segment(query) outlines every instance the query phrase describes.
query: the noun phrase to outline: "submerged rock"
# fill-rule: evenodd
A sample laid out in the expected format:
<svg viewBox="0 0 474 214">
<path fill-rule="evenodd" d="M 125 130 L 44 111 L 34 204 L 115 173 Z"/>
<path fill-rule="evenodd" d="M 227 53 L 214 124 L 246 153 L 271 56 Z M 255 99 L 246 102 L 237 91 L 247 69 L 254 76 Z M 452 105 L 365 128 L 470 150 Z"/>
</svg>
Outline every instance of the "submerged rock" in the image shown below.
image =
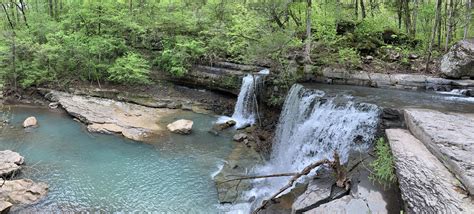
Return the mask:
<svg viewBox="0 0 474 214">
<path fill-rule="evenodd" d="M 32 117 L 29 117 L 26 119 L 25 120 L 23 123 L 23 127 L 25 128 L 32 127 L 36 127 L 38 124 L 37 119 L 35 117 L 31 116 Z"/>
<path fill-rule="evenodd" d="M 47 194 L 48 190 L 48 185 L 44 183 L 36 183 L 29 179 L 9 180 L 4 181 L 3 179 L 0 179 L 0 183 L 4 183 L 0 189 L 0 201 L 4 201 L 16 205 L 24 205 L 31 204 L 38 201 Z"/>
<path fill-rule="evenodd" d="M 191 134 L 193 123 L 194 122 L 190 120 L 180 119 L 182 120 L 178 120 L 172 123 L 167 125 L 168 130 L 174 133 L 179 134 L 188 135 L 186 134 Z"/>
<path fill-rule="evenodd" d="M 88 124 L 88 130 L 92 132 L 109 133 L 114 133 L 121 134 L 127 138 L 138 141 L 144 141 L 148 136 L 164 134 L 166 130 L 163 123 L 161 121 L 162 117 L 175 113 L 177 110 L 167 109 L 152 108 L 139 105 L 102 98 L 74 95 L 57 91 L 52 91 L 44 96 L 52 101 L 57 102 L 72 116 L 79 119 L 83 123 Z"/>
<path fill-rule="evenodd" d="M 443 57 L 440 68 L 442 73 L 446 76 L 452 78 L 470 77 L 474 77 L 474 39 L 466 39 L 462 40 L 453 46 Z"/>
<path fill-rule="evenodd" d="M 4 150 L 6 151 L 0 151 L 0 177 L 6 177 L 10 176 L 21 169 L 21 165 L 24 163 L 24 159 L 19 153 L 8 150 Z"/>
<path fill-rule="evenodd" d="M 217 190 L 218 195 L 218 199 L 220 203 L 240 203 L 242 202 L 247 203 L 249 199 L 242 198 L 240 194 L 251 189 L 251 180 L 231 181 L 228 180 L 234 179 L 238 176 L 247 176 L 249 171 L 257 164 L 261 163 L 262 160 L 259 154 L 253 149 L 249 148 L 243 144 L 237 144 L 236 146 L 227 159 L 224 165 L 220 171 L 213 177 Z"/>
</svg>

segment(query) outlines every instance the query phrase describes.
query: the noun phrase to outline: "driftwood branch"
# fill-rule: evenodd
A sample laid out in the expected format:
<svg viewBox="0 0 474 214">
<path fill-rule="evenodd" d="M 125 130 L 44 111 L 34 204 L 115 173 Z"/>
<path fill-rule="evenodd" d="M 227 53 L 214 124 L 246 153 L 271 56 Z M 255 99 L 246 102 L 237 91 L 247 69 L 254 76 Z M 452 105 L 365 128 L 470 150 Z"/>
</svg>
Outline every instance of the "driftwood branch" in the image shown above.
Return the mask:
<svg viewBox="0 0 474 214">
<path fill-rule="evenodd" d="M 260 206 L 253 211 L 253 214 L 257 214 L 261 210 L 265 209 L 269 202 L 274 200 L 276 197 L 289 188 L 293 186 L 294 182 L 296 181 L 301 177 L 307 175 L 315 168 L 322 165 L 327 164 L 331 164 L 332 162 L 326 159 L 322 160 L 314 163 L 307 166 L 300 172 L 296 174 L 289 180 L 288 184 L 283 187 L 277 192 L 270 197 L 270 199 L 263 201 L 261 206 Z"/>
<path fill-rule="evenodd" d="M 242 176 L 237 178 L 224 181 L 219 184 L 235 181 L 247 180 L 256 179 L 268 178 L 277 177 L 286 177 L 293 176 L 299 173 L 281 173 L 279 174 L 264 175 L 260 176 Z"/>
</svg>

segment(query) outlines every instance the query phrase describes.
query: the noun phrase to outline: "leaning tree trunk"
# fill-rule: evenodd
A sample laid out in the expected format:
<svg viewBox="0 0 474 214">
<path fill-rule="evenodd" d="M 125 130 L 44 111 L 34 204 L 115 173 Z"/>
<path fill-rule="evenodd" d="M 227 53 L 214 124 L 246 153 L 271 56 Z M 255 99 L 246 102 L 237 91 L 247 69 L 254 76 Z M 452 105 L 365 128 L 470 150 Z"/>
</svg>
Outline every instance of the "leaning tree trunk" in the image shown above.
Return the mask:
<svg viewBox="0 0 474 214">
<path fill-rule="evenodd" d="M 466 39 L 468 37 L 469 27 L 471 19 L 472 7 L 472 0 L 467 0 L 466 5 L 466 23 L 464 28 L 464 32 L 463 39 Z"/>
<path fill-rule="evenodd" d="M 443 0 L 437 0 L 436 3 L 436 5 L 435 22 L 432 29 L 430 41 L 428 49 L 428 57 L 427 57 L 425 70 L 428 71 L 429 67 L 429 64 L 431 60 L 433 44 L 435 39 L 436 34 L 436 30 L 437 30 L 440 24 L 442 2 L 442 1 Z"/>
</svg>

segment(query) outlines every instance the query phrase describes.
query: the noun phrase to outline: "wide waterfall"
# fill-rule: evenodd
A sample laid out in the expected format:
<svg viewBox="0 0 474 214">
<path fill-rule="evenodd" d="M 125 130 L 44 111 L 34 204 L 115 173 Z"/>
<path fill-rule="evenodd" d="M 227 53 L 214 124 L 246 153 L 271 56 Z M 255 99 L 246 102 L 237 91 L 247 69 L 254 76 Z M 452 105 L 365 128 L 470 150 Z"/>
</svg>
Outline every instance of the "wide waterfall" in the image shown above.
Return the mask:
<svg viewBox="0 0 474 214">
<path fill-rule="evenodd" d="M 305 89 L 302 85 L 296 84 L 291 89 L 286 99 L 279 121 L 274 140 L 270 159 L 266 164 L 255 169 L 251 174 L 264 175 L 282 173 L 299 172 L 306 166 L 312 163 L 325 158 L 332 159 L 334 151 L 338 152 L 342 162 L 347 162 L 350 151 L 367 149 L 369 144 L 374 141 L 380 110 L 376 105 L 353 102 L 353 97 L 342 94 L 328 98 L 323 91 Z M 273 178 L 257 181 L 254 186 L 254 190 L 247 193 L 246 197 L 254 197 L 262 199 L 272 194 L 287 183 L 289 178 Z"/>
<path fill-rule="evenodd" d="M 270 71 L 268 69 L 264 69 L 257 74 L 248 74 L 243 78 L 241 87 L 235 107 L 234 112 L 231 118 L 223 117 L 219 119 L 218 123 L 224 122 L 230 119 L 236 121 L 236 128 L 241 128 L 246 126 L 255 124 L 258 112 L 257 97 L 259 89 L 263 83 L 262 79 L 263 75 L 267 75 Z"/>
</svg>

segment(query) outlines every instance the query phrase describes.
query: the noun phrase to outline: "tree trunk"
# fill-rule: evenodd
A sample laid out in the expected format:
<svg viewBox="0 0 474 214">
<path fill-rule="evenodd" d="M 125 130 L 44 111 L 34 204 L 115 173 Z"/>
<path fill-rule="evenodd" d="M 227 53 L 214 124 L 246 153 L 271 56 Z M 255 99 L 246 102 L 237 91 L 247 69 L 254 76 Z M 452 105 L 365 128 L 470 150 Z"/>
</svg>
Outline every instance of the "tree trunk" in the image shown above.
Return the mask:
<svg viewBox="0 0 474 214">
<path fill-rule="evenodd" d="M 355 0 L 355 19 L 358 20 L 358 3 L 359 5 L 358 1 L 359 0 Z"/>
<path fill-rule="evenodd" d="M 53 17 L 54 17 L 53 6 L 53 0 L 48 0 L 48 11 L 50 16 Z"/>
<path fill-rule="evenodd" d="M 429 69 L 429 64 L 431 60 L 432 51 L 433 45 L 435 39 L 436 31 L 440 22 L 441 14 L 442 0 L 436 0 L 436 6 L 435 19 L 435 23 L 433 24 L 430 41 L 428 49 L 428 56 L 427 58 L 425 70 L 428 71 Z"/>
<path fill-rule="evenodd" d="M 402 5 L 403 5 L 401 1 L 404 1 L 402 0 L 397 0 L 397 11 L 398 25 L 398 29 L 401 29 L 402 25 L 402 9 L 403 11 Z"/>
<path fill-rule="evenodd" d="M 416 38 L 417 27 L 418 9 L 418 0 L 414 0 L 414 5 L 413 14 L 412 19 L 413 17 L 412 25 L 411 36 L 414 38 Z"/>
<path fill-rule="evenodd" d="M 448 50 L 452 35 L 453 25 L 453 18 L 454 8 L 454 4 L 453 0 L 449 0 L 448 15 L 447 26 L 446 35 L 445 47 L 444 49 L 446 53 Z"/>
<path fill-rule="evenodd" d="M 468 35 L 470 22 L 471 21 L 472 5 L 472 0 L 467 0 L 466 5 L 466 23 L 464 27 L 464 30 L 463 39 L 467 39 Z"/>
<path fill-rule="evenodd" d="M 6 4 L 1 3 L 3 4 L 1 4 L 4 11 L 6 15 L 6 17 L 10 26 L 13 31 L 14 29 L 14 25 L 12 21 L 5 5 Z"/>
<path fill-rule="evenodd" d="M 404 21 L 406 32 L 409 35 L 411 35 L 411 20 L 409 4 L 408 0 L 403 0 L 403 6 L 402 4 L 405 19 Z"/>
<path fill-rule="evenodd" d="M 367 18 L 366 17 L 366 11 L 365 7 L 364 0 L 358 0 L 360 1 L 361 13 L 363 19 Z"/>
<path fill-rule="evenodd" d="M 304 54 L 305 56 L 305 62 L 310 64 L 311 60 L 310 54 L 311 50 L 311 41 L 312 43 L 311 34 L 311 26 L 312 8 L 312 0 L 307 0 L 306 19 L 306 37 Z"/>
</svg>

